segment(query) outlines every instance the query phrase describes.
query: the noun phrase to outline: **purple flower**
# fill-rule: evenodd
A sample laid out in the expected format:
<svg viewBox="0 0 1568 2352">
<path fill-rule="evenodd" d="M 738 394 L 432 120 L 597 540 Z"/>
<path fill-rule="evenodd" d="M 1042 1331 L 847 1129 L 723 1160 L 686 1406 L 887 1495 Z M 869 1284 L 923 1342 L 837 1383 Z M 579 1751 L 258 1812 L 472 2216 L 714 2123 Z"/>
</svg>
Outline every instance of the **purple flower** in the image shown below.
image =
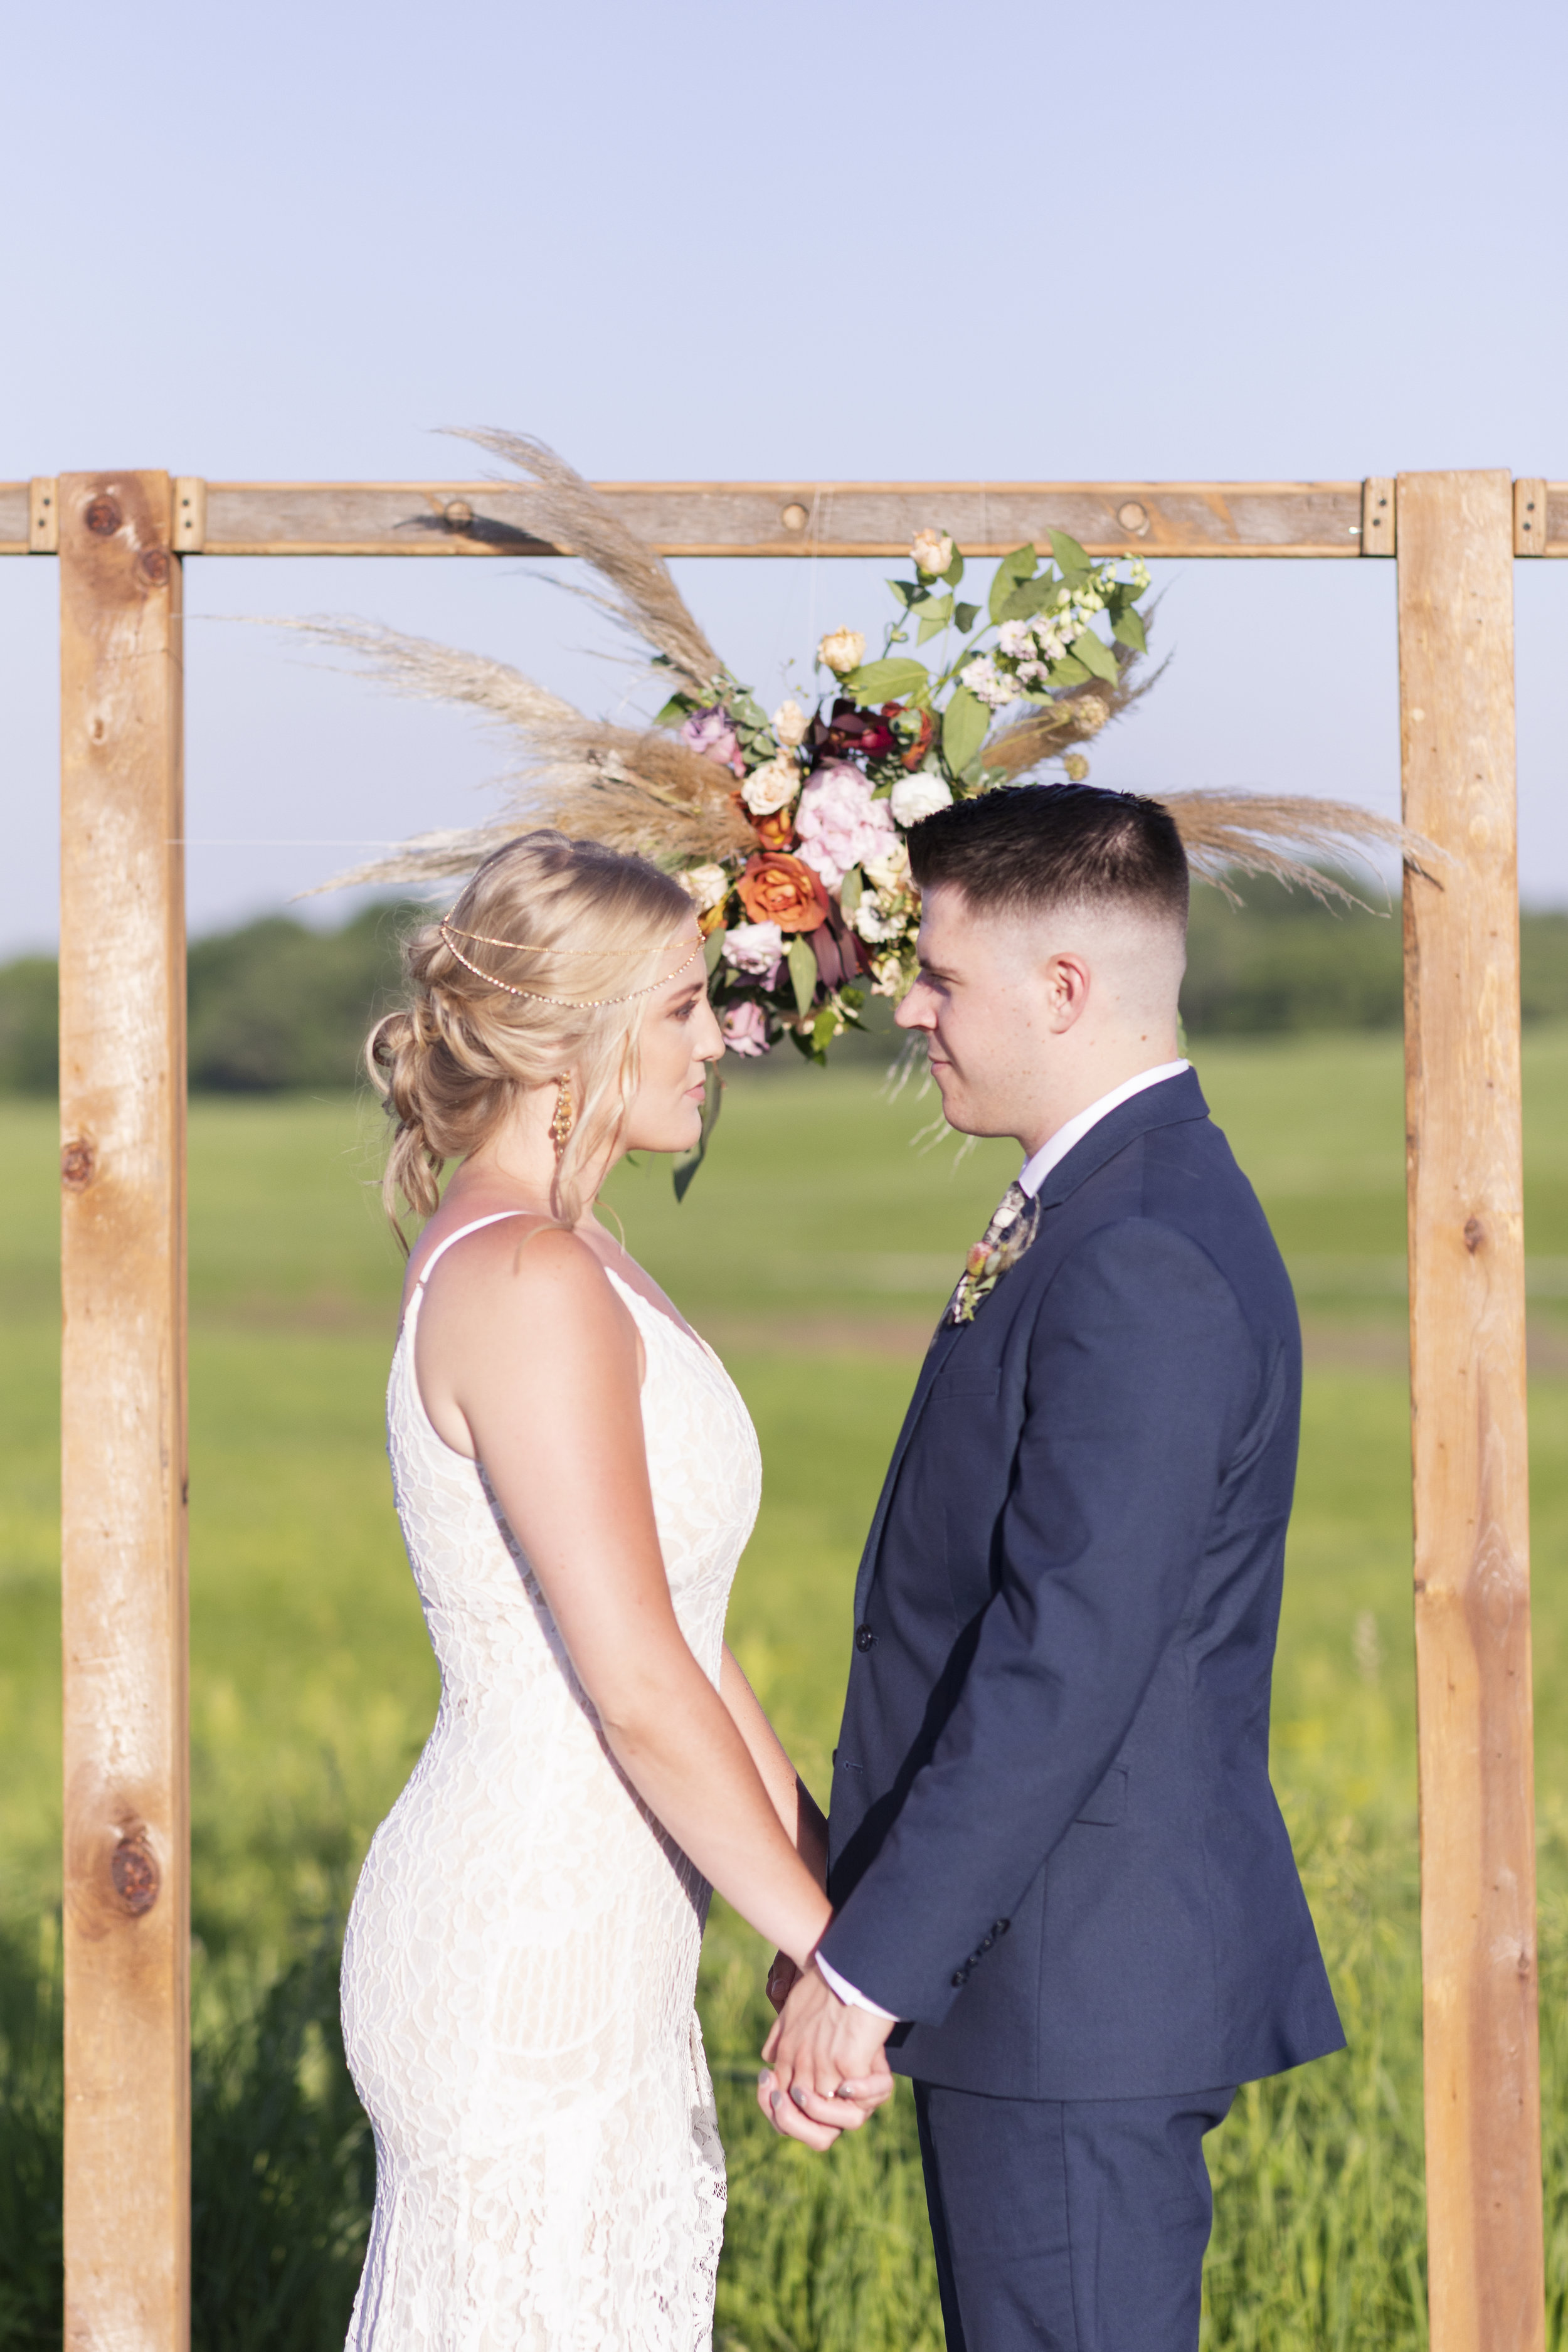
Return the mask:
<svg viewBox="0 0 1568 2352">
<path fill-rule="evenodd" d="M 752 1000 L 742 1000 L 726 1008 L 721 1017 L 721 1027 L 728 1050 L 743 1057 L 760 1056 L 769 1050 L 765 1016 L 760 1004 Z"/>
<path fill-rule="evenodd" d="M 741 757 L 738 738 L 727 710 L 720 705 L 695 711 L 685 719 L 679 731 L 681 740 L 704 757 L 729 767 L 737 774 L 744 773 L 744 763 Z"/>
<path fill-rule="evenodd" d="M 859 771 L 845 763 L 832 763 L 819 770 L 803 792 L 796 814 L 799 857 L 813 866 L 830 890 L 836 891 L 852 867 L 886 853 L 897 833 L 887 802 L 874 799 L 872 786 Z"/>
</svg>

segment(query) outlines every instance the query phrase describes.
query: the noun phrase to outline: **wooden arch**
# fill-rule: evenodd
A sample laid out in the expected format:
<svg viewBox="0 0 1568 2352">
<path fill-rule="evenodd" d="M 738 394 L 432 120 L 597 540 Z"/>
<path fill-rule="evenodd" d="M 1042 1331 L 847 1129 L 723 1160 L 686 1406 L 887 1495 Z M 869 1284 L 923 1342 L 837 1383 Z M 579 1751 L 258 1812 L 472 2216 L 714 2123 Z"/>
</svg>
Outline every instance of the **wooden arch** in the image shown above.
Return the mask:
<svg viewBox="0 0 1568 2352">
<path fill-rule="evenodd" d="M 1542 2352 L 1544 2343 L 1529 1608 L 1511 568 L 1514 557 L 1568 556 L 1568 486 L 1457 471 L 1347 484 L 602 485 L 631 525 L 669 555 L 898 555 L 935 511 L 968 552 L 999 554 L 1048 528 L 1072 531 L 1097 556 L 1393 558 L 1396 562 L 1405 821 L 1450 854 L 1436 882 L 1407 877 L 1405 894 L 1415 1608 L 1418 1682 L 1426 2154 L 1433 2352 Z M 180 575 L 186 556 L 358 553 L 479 558 L 561 552 L 531 530 L 529 488 L 489 484 L 208 484 L 151 470 L 0 484 L 0 553 L 58 556 L 62 635 L 63 1615 L 65 1665 L 66 2343 L 79 2352 L 181 2352 L 189 2341 L 188 1745 L 185 1647 L 184 936 Z"/>
</svg>

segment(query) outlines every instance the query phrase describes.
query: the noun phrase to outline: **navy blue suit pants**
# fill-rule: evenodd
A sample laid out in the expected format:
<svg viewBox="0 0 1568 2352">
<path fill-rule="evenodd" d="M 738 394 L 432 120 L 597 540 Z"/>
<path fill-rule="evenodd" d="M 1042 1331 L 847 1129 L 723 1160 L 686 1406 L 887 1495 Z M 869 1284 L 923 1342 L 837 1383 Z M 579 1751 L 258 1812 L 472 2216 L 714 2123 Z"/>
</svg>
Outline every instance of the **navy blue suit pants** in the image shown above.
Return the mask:
<svg viewBox="0 0 1568 2352">
<path fill-rule="evenodd" d="M 949 2352 L 1197 2352 L 1202 2266 L 1212 2224 L 1212 2198 L 1202 2142 L 1231 2107 L 1233 2087 L 1164 2098 L 1061 2102 L 994 2097 L 916 2082 L 914 2091 Z"/>
</svg>

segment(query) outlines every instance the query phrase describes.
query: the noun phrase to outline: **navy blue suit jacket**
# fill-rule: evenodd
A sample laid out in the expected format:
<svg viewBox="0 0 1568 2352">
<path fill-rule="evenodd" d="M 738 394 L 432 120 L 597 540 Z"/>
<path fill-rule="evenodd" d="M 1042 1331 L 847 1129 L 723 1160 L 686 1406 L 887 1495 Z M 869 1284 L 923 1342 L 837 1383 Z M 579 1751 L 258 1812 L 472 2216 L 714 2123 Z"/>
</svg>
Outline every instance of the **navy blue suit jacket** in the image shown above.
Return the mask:
<svg viewBox="0 0 1568 2352">
<path fill-rule="evenodd" d="M 837 1909 L 821 1948 L 831 1966 L 901 2021 L 889 2050 L 895 2069 L 928 2082 L 994 2095 L 1058 2099 L 1161 2096 L 1257 2079 L 1342 2046 L 1343 2038 L 1268 1767 L 1270 1685 L 1298 1442 L 1301 1352 L 1293 1294 L 1262 1210 L 1188 1071 L 1140 1092 L 1100 1121 L 1045 1179 L 1037 1238 L 964 1326 L 941 1328 L 927 1353 L 858 1571 L 854 1655 L 832 1790 L 829 1891 Z"/>
</svg>

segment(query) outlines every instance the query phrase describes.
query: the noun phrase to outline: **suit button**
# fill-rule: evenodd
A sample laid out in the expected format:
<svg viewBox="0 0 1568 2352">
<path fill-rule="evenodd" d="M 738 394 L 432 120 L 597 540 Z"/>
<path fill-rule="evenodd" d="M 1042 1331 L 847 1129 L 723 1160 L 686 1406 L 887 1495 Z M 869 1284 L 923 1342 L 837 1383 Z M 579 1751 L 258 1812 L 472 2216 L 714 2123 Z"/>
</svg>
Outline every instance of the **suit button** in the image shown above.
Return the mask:
<svg viewBox="0 0 1568 2352">
<path fill-rule="evenodd" d="M 875 1646 L 878 1637 L 868 1624 L 863 1623 L 857 1628 L 855 1634 L 856 1650 L 863 1654 L 868 1652 Z"/>
<path fill-rule="evenodd" d="M 1004 1918 L 994 1923 L 992 1933 L 994 1937 L 999 1937 L 1008 1932 L 1010 1926 L 1010 1920 Z"/>
<path fill-rule="evenodd" d="M 952 1984 L 954 1989 L 962 1989 L 965 1981 L 967 1972 L 962 1969 L 953 1972 L 952 1979 Z"/>
</svg>

